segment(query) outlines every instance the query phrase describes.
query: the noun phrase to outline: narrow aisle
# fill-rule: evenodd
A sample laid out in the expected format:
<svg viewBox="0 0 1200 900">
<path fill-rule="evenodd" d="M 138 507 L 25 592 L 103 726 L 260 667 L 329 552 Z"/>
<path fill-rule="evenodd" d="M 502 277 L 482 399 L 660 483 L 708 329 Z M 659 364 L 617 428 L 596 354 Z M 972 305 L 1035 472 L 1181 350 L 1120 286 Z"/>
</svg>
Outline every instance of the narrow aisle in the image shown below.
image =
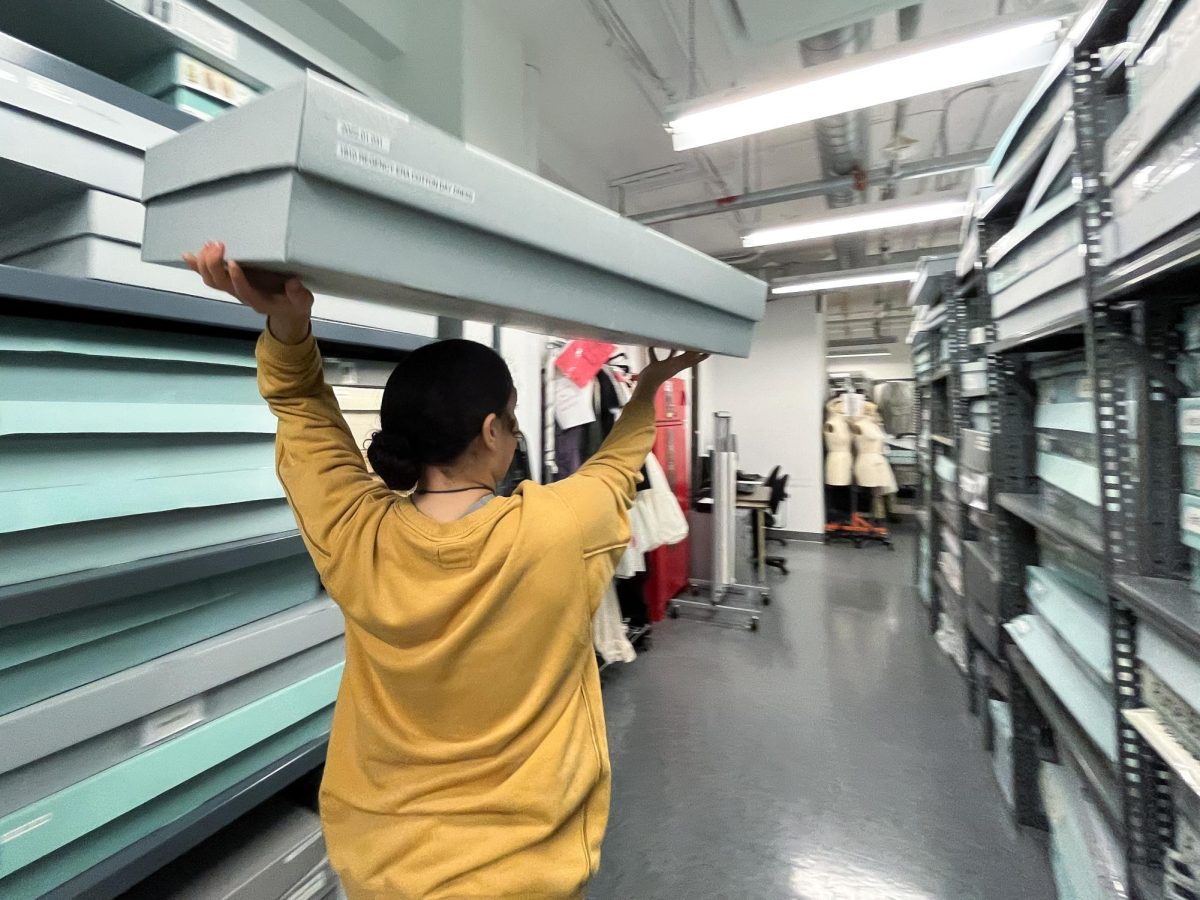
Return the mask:
<svg viewBox="0 0 1200 900">
<path fill-rule="evenodd" d="M 1035 835 L 1019 833 L 1011 823 L 980 742 L 978 726 L 966 710 L 963 680 L 928 635 L 924 610 L 911 585 L 913 539 L 900 535 L 896 550 L 790 545 L 791 576 L 775 582 L 776 606 L 766 612 L 758 635 L 683 621 L 664 622 L 652 650 L 606 680 L 605 699 L 614 773 L 613 809 L 601 872 L 590 894 L 591 899 L 728 898 L 828 900 L 1037 900 L 1055 897 L 1046 856 Z"/>
</svg>

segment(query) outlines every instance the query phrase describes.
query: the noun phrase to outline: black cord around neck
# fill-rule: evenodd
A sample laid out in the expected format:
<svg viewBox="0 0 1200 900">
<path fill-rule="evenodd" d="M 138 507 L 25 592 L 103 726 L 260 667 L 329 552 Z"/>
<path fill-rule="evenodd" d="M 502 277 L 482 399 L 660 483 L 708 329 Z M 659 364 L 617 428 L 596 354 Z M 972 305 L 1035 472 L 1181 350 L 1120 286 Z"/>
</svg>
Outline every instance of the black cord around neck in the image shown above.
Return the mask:
<svg viewBox="0 0 1200 900">
<path fill-rule="evenodd" d="M 418 495 L 447 494 L 452 494 L 483 490 L 491 494 L 495 494 L 495 489 L 479 483 L 479 485 L 470 486 L 452 489 L 437 490 L 419 489 L 414 492 Z"/>
</svg>

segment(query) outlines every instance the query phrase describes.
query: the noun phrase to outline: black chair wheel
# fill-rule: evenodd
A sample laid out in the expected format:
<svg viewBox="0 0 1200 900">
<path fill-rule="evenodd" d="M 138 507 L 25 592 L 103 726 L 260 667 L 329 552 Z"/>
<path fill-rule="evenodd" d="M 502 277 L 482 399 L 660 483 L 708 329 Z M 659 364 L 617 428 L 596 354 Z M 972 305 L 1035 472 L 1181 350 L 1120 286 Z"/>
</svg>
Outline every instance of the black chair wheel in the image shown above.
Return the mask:
<svg viewBox="0 0 1200 900">
<path fill-rule="evenodd" d="M 677 606 L 671 605 L 668 609 L 668 614 L 671 619 L 678 619 L 680 614 Z"/>
<path fill-rule="evenodd" d="M 759 625 L 759 617 L 752 617 L 748 625 L 748 630 L 752 632 L 757 632 Z"/>
<path fill-rule="evenodd" d="M 771 605 L 771 597 L 769 593 L 763 593 L 761 596 L 761 600 L 763 607 Z"/>
</svg>

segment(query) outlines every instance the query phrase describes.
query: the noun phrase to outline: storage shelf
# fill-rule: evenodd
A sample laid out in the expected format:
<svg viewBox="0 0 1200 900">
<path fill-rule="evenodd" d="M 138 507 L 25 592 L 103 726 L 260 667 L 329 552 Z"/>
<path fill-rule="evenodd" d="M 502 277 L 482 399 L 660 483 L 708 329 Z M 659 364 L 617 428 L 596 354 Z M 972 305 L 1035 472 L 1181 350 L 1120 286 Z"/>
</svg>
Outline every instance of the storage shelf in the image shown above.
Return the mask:
<svg viewBox="0 0 1200 900">
<path fill-rule="evenodd" d="M 935 569 L 934 574 L 934 580 L 943 596 L 948 595 L 956 599 L 961 608 L 964 604 L 964 599 L 961 593 L 953 589 L 946 579 L 943 573 L 939 569 Z M 942 607 L 945 608 L 945 603 L 943 599 Z"/>
<path fill-rule="evenodd" d="M 934 501 L 933 507 L 941 521 L 957 534 L 960 532 L 959 515 L 959 511 L 955 502 L 943 499 Z"/>
<path fill-rule="evenodd" d="M 177 820 L 139 840 L 46 895 L 47 900 L 63 900 L 80 897 L 104 899 L 117 897 L 134 885 L 324 763 L 327 750 L 327 738 L 320 738 L 285 756 Z"/>
<path fill-rule="evenodd" d="M 1081 548 L 1098 557 L 1104 557 L 1104 545 L 1100 534 L 1079 523 L 1066 521 L 1061 515 L 1050 509 L 1037 494 L 1000 493 L 995 499 L 999 506 L 1036 528 L 1050 533 L 1069 543 Z"/>
<path fill-rule="evenodd" d="M 949 377 L 951 370 L 948 365 L 942 364 L 933 370 L 924 380 L 929 384 L 937 383 L 944 380 Z"/>
<path fill-rule="evenodd" d="M 1028 333 L 993 342 L 986 347 L 989 354 L 1001 354 L 1011 352 L 1044 352 L 1068 350 L 1082 346 L 1084 338 L 1081 330 L 1086 320 L 1086 312 L 1077 311 L 1050 322 Z"/>
<path fill-rule="evenodd" d="M 97 605 L 136 594 L 169 588 L 202 578 L 228 573 L 304 553 L 305 547 L 298 531 L 291 531 L 175 553 L 102 569 L 95 569 L 34 581 L 0 587 L 0 628 Z"/>
<path fill-rule="evenodd" d="M 1200 595 L 1193 591 L 1188 583 L 1179 580 L 1138 576 L 1119 576 L 1113 580 L 1113 592 L 1139 616 L 1155 626 L 1184 647 L 1195 652 L 1200 652 Z"/>
<path fill-rule="evenodd" d="M 917 509 L 914 513 L 914 517 L 921 529 L 927 532 L 929 531 L 929 513 L 923 509 Z"/>
<path fill-rule="evenodd" d="M 111 105 L 175 131 L 180 131 L 198 121 L 195 117 L 163 102 L 15 38 L 0 31 L 0 58 L 57 83 L 77 90 Z"/>
<path fill-rule="evenodd" d="M 263 329 L 263 316 L 236 302 L 225 302 L 104 281 L 68 277 L 0 264 L 0 297 L 12 301 L 88 310 L 107 316 L 131 316 L 257 333 Z M 427 337 L 323 320 L 313 320 L 313 333 L 319 340 L 348 348 L 366 348 L 391 353 L 413 350 L 433 341 Z M 5 312 L 20 314 L 21 310 L 5 304 Z"/>
<path fill-rule="evenodd" d="M 1116 262 L 1099 284 L 1098 292 L 1101 299 L 1110 299 L 1132 294 L 1140 289 L 1155 286 L 1173 276 L 1194 276 L 1193 267 L 1200 263 L 1200 224 L 1192 221 L 1156 240 L 1129 259 Z M 1188 285 L 1190 299 L 1190 292 L 1194 285 Z"/>
<path fill-rule="evenodd" d="M 1200 803 L 1200 761 L 1182 744 L 1176 739 L 1170 727 L 1155 709 L 1148 708 L 1124 710 L 1123 715 L 1126 722 L 1136 730 L 1145 744 L 1149 746 L 1170 771 L 1177 803 L 1185 809 L 1194 808 Z"/>
<path fill-rule="evenodd" d="M 1116 773 L 1113 766 L 1103 752 L 1098 748 L 1021 651 L 1015 644 L 1008 644 L 1006 651 L 1013 670 L 1025 685 L 1033 699 L 1054 732 L 1058 749 L 1070 755 L 1095 797 L 1099 806 L 1118 834 L 1122 831 L 1121 795 Z"/>
<path fill-rule="evenodd" d="M 952 438 L 937 434 L 931 434 L 931 441 L 953 449 L 956 445 L 955 440 Z"/>
<path fill-rule="evenodd" d="M 150 5 L 139 0 L 73 0 L 69 3 L 46 3 L 41 0 L 6 0 L 0 7 L 0 30 L 67 58 L 83 67 L 115 79 L 125 79 L 170 52 L 179 50 L 227 73 L 257 89 L 278 87 L 302 76 L 306 68 L 319 69 L 361 91 L 378 96 L 369 84 L 319 53 L 293 39 L 286 46 L 272 36 L 249 30 L 232 16 L 203 0 L 195 4 L 199 12 L 216 23 L 216 28 L 230 28 L 237 46 L 233 53 L 220 52 L 219 40 L 193 39 L 185 29 L 173 28 L 143 10 Z M 257 23 L 266 30 L 267 22 Z"/>
<path fill-rule="evenodd" d="M 1059 83 L 1065 64 L 1055 67 L 1060 61 L 1060 53 L 1044 74 L 1054 74 L 1044 86 L 1039 80 L 1040 94 L 1036 89 L 1013 122 L 999 144 L 990 164 L 996 177 L 995 189 L 977 208 L 976 215 L 981 220 L 1004 218 L 1017 215 L 1025 201 L 1028 189 L 1036 178 L 1042 163 L 1057 135 L 1062 121 L 1071 104 L 1071 92 L 1067 83 Z M 1011 156 L 999 156 L 1007 153 L 1015 142 L 1016 146 Z"/>
</svg>

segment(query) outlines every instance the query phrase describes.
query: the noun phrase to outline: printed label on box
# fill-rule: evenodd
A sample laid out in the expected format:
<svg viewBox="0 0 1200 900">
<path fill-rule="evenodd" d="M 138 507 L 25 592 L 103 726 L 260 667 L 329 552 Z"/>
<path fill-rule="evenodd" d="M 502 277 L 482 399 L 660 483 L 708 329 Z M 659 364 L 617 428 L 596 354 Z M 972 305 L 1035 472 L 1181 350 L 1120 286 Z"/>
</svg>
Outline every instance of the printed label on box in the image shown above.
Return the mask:
<svg viewBox="0 0 1200 900">
<path fill-rule="evenodd" d="M 144 719 L 141 726 L 140 746 L 145 747 L 157 743 L 182 731 L 200 722 L 205 718 L 203 698 L 197 697 L 167 708 Z"/>
<path fill-rule="evenodd" d="M 1200 534 L 1200 507 L 1189 507 L 1184 508 L 1182 518 L 1184 529 L 1190 533 L 1195 534 Z"/>
<path fill-rule="evenodd" d="M 338 137 L 361 145 L 369 149 L 384 153 L 390 152 L 390 138 L 373 130 L 342 120 L 337 121 L 337 131 Z"/>
<path fill-rule="evenodd" d="M 338 159 L 361 168 L 381 174 L 406 183 L 418 188 L 469 204 L 474 204 L 476 197 L 475 191 L 446 179 L 382 157 L 368 151 L 339 142 L 336 147 L 336 155 Z"/>
<path fill-rule="evenodd" d="M 230 60 L 237 60 L 238 37 L 236 32 L 213 17 L 180 0 L 169 0 L 162 8 L 162 18 L 172 30 L 194 42 L 194 43 Z"/>
<path fill-rule="evenodd" d="M 1191 434 L 1200 433 L 1200 409 L 1188 409 L 1182 414 L 1180 422 L 1181 431 L 1186 434 Z"/>
</svg>

